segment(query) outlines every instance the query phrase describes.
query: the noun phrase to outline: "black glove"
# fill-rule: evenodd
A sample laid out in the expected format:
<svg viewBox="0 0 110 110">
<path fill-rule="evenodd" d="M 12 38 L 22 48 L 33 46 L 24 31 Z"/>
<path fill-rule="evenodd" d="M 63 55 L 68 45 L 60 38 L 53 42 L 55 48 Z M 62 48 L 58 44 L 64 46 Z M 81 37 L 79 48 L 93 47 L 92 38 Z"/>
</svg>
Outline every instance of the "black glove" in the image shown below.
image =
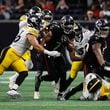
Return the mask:
<svg viewBox="0 0 110 110">
<path fill-rule="evenodd" d="M 104 70 L 109 71 L 110 71 L 110 62 L 107 62 L 107 61 L 101 66 Z"/>
</svg>

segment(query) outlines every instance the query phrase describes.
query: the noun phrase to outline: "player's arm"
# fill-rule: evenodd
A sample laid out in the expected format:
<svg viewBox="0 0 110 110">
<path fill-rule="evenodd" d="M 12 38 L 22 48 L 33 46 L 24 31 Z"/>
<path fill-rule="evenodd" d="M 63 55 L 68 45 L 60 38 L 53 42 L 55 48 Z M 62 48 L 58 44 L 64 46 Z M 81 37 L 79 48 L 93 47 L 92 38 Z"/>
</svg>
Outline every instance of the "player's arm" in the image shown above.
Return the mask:
<svg viewBox="0 0 110 110">
<path fill-rule="evenodd" d="M 96 43 L 92 45 L 92 49 L 94 53 L 95 54 L 98 61 L 101 66 L 105 63 L 105 61 L 103 57 L 103 55 L 101 51 L 101 43 L 97 43 L 99 42 Z"/>
<path fill-rule="evenodd" d="M 70 57 L 72 61 L 82 61 L 84 59 L 75 55 L 75 49 L 73 41 L 75 39 L 73 39 L 70 41 L 69 39 L 68 43 L 67 48 L 69 52 Z"/>
<path fill-rule="evenodd" d="M 27 38 L 31 45 L 39 52 L 43 53 L 44 51 L 44 47 L 39 44 L 35 36 L 31 35 L 32 34 L 27 34 Z"/>
<path fill-rule="evenodd" d="M 26 36 L 31 45 L 35 48 L 38 52 L 46 54 L 50 56 L 59 57 L 60 55 L 60 53 L 56 51 L 49 51 L 46 49 L 41 45 L 39 43 L 35 36 L 30 34 L 26 34 L 28 35 Z"/>
<path fill-rule="evenodd" d="M 49 41 L 50 41 L 52 37 L 52 33 L 49 29 L 48 31 L 44 30 L 42 32 L 42 40 L 41 44 L 43 45 Z"/>
</svg>

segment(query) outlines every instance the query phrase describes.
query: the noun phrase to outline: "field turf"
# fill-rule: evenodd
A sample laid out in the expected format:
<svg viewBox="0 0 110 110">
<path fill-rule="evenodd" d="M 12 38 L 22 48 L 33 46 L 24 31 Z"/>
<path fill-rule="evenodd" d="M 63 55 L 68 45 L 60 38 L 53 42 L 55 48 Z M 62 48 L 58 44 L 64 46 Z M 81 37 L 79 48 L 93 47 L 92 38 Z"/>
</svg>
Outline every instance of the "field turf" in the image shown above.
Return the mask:
<svg viewBox="0 0 110 110">
<path fill-rule="evenodd" d="M 15 73 L 13 72 L 15 71 L 9 71 L 11 72 L 6 71 L 0 78 L 0 110 L 110 110 L 110 101 L 80 101 L 79 98 L 81 94 L 81 92 L 78 93 L 70 98 L 70 100 L 66 101 L 57 101 L 56 99 L 56 95 L 53 91 L 53 89 L 50 82 L 42 82 L 42 84 L 40 90 L 41 98 L 38 100 L 34 100 L 33 98 L 34 84 L 34 80 L 35 72 L 29 72 L 29 75 L 25 80 L 22 85 L 19 89 L 19 91 L 22 95 L 22 97 L 18 99 L 11 99 L 7 96 L 6 92 L 9 90 L 8 87 L 8 78 Z M 79 83 L 79 82 L 83 80 L 83 74 L 80 72 L 77 77 L 75 81 L 73 82 L 71 86 L 73 86 Z"/>
</svg>

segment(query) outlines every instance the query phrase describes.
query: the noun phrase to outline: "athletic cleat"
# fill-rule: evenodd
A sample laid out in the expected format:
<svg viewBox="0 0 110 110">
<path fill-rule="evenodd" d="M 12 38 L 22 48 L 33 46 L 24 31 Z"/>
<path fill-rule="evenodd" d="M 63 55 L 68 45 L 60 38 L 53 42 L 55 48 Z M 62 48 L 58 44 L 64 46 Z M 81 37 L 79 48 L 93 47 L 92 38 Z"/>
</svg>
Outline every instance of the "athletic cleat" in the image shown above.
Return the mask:
<svg viewBox="0 0 110 110">
<path fill-rule="evenodd" d="M 65 98 L 63 96 L 64 93 L 58 93 L 57 98 L 58 101 L 65 101 Z"/>
<path fill-rule="evenodd" d="M 34 97 L 32 98 L 36 99 L 40 99 L 40 93 L 35 91 L 34 93 Z"/>
<path fill-rule="evenodd" d="M 11 90 L 7 92 L 8 96 L 13 99 L 17 99 L 17 98 L 21 97 L 21 94 L 15 90 Z"/>
<path fill-rule="evenodd" d="M 68 100 L 71 96 L 75 94 L 76 92 L 74 89 L 74 87 L 67 89 L 63 95 L 64 96 L 62 96 L 64 100 Z"/>
</svg>

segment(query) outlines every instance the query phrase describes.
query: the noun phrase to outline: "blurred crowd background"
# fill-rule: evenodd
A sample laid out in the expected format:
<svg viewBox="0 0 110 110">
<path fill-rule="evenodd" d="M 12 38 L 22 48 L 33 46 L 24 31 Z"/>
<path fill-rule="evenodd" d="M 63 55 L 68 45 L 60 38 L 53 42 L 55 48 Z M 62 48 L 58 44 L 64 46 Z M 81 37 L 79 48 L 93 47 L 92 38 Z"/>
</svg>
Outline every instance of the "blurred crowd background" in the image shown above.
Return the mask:
<svg viewBox="0 0 110 110">
<path fill-rule="evenodd" d="M 40 7 L 42 9 L 48 9 L 52 11 L 54 16 L 54 20 L 59 20 L 63 16 L 67 14 L 71 15 L 74 19 L 75 20 L 79 20 L 80 23 L 85 27 L 86 27 L 91 30 L 92 29 L 94 28 L 94 21 L 100 18 L 106 18 L 110 19 L 110 0 L 0 0 L 0 36 L 0 51 L 5 47 L 9 45 L 13 40 L 18 32 L 18 24 L 20 16 L 28 12 L 28 10 L 32 7 L 36 5 Z M 110 61 L 110 37 L 108 37 L 107 39 L 107 43 L 108 49 L 107 47 L 105 54 L 107 62 L 108 61 Z"/>
<path fill-rule="evenodd" d="M 26 13 L 31 7 L 36 5 L 40 7 L 42 8 L 40 9 L 48 9 L 52 11 L 54 15 L 54 20 L 59 20 L 62 16 L 66 14 L 70 14 L 76 20 L 80 20 L 93 21 L 99 18 L 101 18 L 105 17 L 110 18 L 110 0 L 0 0 L 0 20 L 18 20 L 20 16 Z"/>
</svg>

